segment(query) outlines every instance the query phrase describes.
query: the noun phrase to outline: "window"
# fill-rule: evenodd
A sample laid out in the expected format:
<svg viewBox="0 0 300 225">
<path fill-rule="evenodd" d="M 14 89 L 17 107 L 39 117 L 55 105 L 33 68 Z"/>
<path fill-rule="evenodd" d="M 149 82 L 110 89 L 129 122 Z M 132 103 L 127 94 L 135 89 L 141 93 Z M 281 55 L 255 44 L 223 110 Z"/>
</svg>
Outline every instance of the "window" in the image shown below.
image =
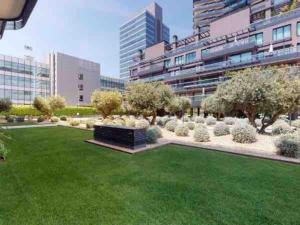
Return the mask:
<svg viewBox="0 0 300 225">
<path fill-rule="evenodd" d="M 297 36 L 300 36 L 300 22 L 297 22 L 297 29 L 296 27 L 297 31 Z"/>
<path fill-rule="evenodd" d="M 248 52 L 244 53 L 236 55 L 230 56 L 229 59 L 231 62 L 231 63 L 235 64 L 234 63 L 246 62 L 251 61 L 252 57 L 252 53 L 251 52 Z"/>
<path fill-rule="evenodd" d="M 264 19 L 266 18 L 266 14 L 265 11 L 262 11 L 258 12 L 252 15 L 251 17 L 251 21 L 253 22 Z"/>
<path fill-rule="evenodd" d="M 83 80 L 83 74 L 79 74 L 78 77 L 79 80 Z"/>
<path fill-rule="evenodd" d="M 196 52 L 193 52 L 186 55 L 186 63 L 190 63 L 195 61 L 196 59 Z"/>
<path fill-rule="evenodd" d="M 167 68 L 171 67 L 171 59 L 168 59 L 164 61 L 164 67 Z"/>
<path fill-rule="evenodd" d="M 291 25 L 287 25 L 285 26 L 273 29 L 273 41 L 278 41 L 287 39 L 291 38 Z"/>
<path fill-rule="evenodd" d="M 210 52 L 210 49 L 206 49 L 202 50 L 201 54 L 202 52 L 202 57 L 203 57 L 207 56 Z"/>
<path fill-rule="evenodd" d="M 184 64 L 184 56 L 179 56 L 175 58 L 175 65 L 178 66 L 176 65 L 180 65 Z"/>
<path fill-rule="evenodd" d="M 83 91 L 83 84 L 79 84 L 78 87 L 79 91 Z"/>
<path fill-rule="evenodd" d="M 257 33 L 259 34 L 255 34 L 251 36 L 250 37 L 250 42 L 252 42 L 252 41 L 256 43 L 258 45 L 262 45 L 263 43 L 263 33 Z"/>
<path fill-rule="evenodd" d="M 84 102 L 82 101 L 84 100 L 83 95 L 80 95 L 79 97 L 79 101 L 82 102 Z"/>
</svg>

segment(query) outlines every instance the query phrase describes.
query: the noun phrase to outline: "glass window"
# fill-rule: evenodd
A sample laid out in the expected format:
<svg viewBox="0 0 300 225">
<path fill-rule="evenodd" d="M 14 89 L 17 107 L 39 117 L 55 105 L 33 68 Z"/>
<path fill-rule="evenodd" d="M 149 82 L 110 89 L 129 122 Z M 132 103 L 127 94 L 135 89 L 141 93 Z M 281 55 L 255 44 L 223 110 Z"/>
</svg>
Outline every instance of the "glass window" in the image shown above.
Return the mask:
<svg viewBox="0 0 300 225">
<path fill-rule="evenodd" d="M 255 34 L 251 36 L 250 37 L 250 42 L 252 42 L 252 41 L 256 43 L 258 45 L 262 45 L 263 43 L 263 33 L 257 33 L 259 34 Z"/>
<path fill-rule="evenodd" d="M 84 102 L 82 101 L 84 100 L 83 95 L 80 95 L 79 97 L 79 101 L 82 102 Z"/>
<path fill-rule="evenodd" d="M 300 22 L 297 22 L 297 35 L 300 36 Z"/>
<path fill-rule="evenodd" d="M 83 80 L 83 74 L 79 74 L 78 77 L 79 80 Z"/>
<path fill-rule="evenodd" d="M 291 25 L 285 25 L 287 26 L 277 28 L 273 30 L 273 41 L 278 41 L 286 39 L 291 38 Z"/>
<path fill-rule="evenodd" d="M 190 63 L 195 61 L 196 59 L 196 52 L 193 52 L 186 55 L 186 63 Z"/>
<path fill-rule="evenodd" d="M 6 75 L 5 78 L 5 85 L 7 85 L 11 86 L 11 76 Z"/>
<path fill-rule="evenodd" d="M 184 56 L 179 56 L 175 58 L 175 65 L 180 65 L 184 64 Z"/>
<path fill-rule="evenodd" d="M 171 65 L 171 59 L 168 59 L 164 61 L 164 66 L 165 68 L 169 68 Z"/>
</svg>

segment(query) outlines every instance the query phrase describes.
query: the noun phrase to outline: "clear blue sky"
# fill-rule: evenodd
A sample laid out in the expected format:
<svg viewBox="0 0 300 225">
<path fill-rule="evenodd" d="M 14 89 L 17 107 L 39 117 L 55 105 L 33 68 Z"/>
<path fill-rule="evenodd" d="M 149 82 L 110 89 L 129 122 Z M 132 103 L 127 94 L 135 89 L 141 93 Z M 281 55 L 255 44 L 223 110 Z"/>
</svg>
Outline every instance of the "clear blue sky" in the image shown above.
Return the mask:
<svg viewBox="0 0 300 225">
<path fill-rule="evenodd" d="M 58 51 L 101 63 L 102 74 L 116 77 L 119 76 L 119 27 L 133 15 L 138 12 L 151 2 L 150 0 L 39 0 L 25 28 L 17 31 L 6 31 L 2 40 L 0 40 L 0 53 L 18 57 L 22 57 L 27 54 L 24 50 L 24 45 L 28 45 L 33 47 L 32 55 L 39 61 L 45 61 L 50 51 Z M 192 0 L 157 0 L 156 2 L 164 9 L 164 23 L 169 26 L 172 34 L 176 34 L 180 37 L 192 34 Z"/>
</svg>

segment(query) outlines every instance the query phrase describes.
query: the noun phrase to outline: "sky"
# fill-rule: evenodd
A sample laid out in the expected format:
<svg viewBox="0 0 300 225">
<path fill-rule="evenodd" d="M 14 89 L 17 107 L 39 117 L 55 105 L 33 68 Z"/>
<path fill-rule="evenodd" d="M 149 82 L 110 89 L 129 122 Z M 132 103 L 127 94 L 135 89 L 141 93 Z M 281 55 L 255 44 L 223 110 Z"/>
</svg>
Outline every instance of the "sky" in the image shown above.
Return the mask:
<svg viewBox="0 0 300 225">
<path fill-rule="evenodd" d="M 101 64 L 101 74 L 106 76 L 119 77 L 119 27 L 129 19 L 153 1 L 148 0 L 39 0 L 29 20 L 23 29 L 15 31 L 5 31 L 3 38 L 0 41 L 0 54 L 9 55 L 17 57 L 24 57 L 24 55 L 32 55 L 37 61 L 46 62 L 48 54 L 56 51 L 72 55 L 77 57 L 94 61 Z M 170 28 L 171 36 L 175 34 L 182 38 L 193 33 L 192 27 L 193 23 L 192 12 L 192 0 L 155 0 L 164 9 L 164 23 Z M 32 46 L 33 51 L 29 52 L 24 50 L 24 45 Z"/>
</svg>

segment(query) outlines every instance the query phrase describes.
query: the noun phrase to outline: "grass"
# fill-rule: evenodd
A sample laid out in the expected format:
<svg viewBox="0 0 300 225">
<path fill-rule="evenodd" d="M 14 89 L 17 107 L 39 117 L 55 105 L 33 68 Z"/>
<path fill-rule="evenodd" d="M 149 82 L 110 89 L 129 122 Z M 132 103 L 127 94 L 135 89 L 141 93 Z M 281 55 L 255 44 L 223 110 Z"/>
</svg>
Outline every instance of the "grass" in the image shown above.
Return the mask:
<svg viewBox="0 0 300 225">
<path fill-rule="evenodd" d="M 212 224 L 221 225 L 225 224 L 252 225 L 260 224 L 285 225 L 295 225 L 300 223 L 300 166 L 269 161 L 235 156 L 198 149 L 172 145 L 134 155 L 129 155 L 85 143 L 84 140 L 91 138 L 92 132 L 68 128 L 55 127 L 49 128 L 21 129 L 6 131 L 13 138 L 7 143 L 12 152 L 5 163 L 0 163 L 0 225 L 59 225 L 98 225 L 114 224 L 119 225 L 162 224 L 179 225 L 183 224 L 192 225 Z"/>
<path fill-rule="evenodd" d="M 3 127 L 8 126 L 19 126 L 34 125 L 38 125 L 38 123 L 34 121 L 25 121 L 23 122 L 17 122 L 7 123 L 9 122 L 5 123 L 0 123 L 0 126 L 5 126 Z"/>
</svg>

